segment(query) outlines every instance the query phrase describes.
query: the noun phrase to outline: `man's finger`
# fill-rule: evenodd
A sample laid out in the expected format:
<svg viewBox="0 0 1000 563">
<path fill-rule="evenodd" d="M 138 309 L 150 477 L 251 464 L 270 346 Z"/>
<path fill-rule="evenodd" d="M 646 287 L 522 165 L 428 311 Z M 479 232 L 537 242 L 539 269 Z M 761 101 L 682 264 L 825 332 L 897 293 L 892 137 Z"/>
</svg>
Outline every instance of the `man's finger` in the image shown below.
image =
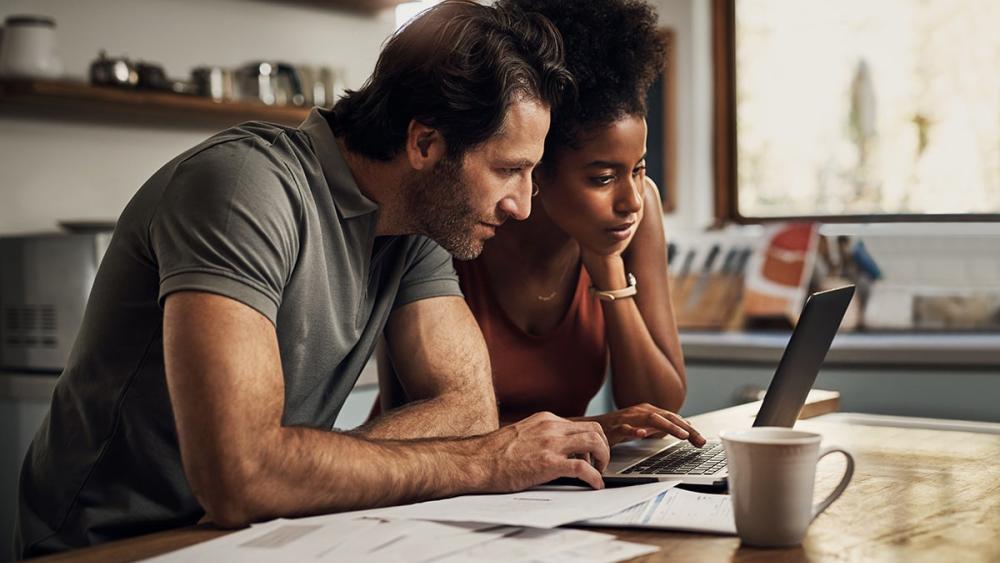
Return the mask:
<svg viewBox="0 0 1000 563">
<path fill-rule="evenodd" d="M 595 469 L 592 465 L 582 460 L 576 459 L 567 459 L 565 464 L 560 470 L 560 476 L 573 477 L 580 479 L 587 483 L 594 489 L 599 490 L 604 488 L 604 483 L 599 471 Z"/>
<path fill-rule="evenodd" d="M 567 435 L 563 445 L 563 452 L 567 457 L 573 454 L 589 454 L 591 463 L 596 468 L 600 471 L 605 470 L 610 458 L 610 453 L 606 438 L 602 432 L 587 432 Z"/>
<path fill-rule="evenodd" d="M 606 445 L 610 445 L 608 439 L 604 432 L 603 427 L 597 422 L 593 422 L 589 421 L 583 422 L 570 421 L 566 424 L 570 425 L 565 432 L 566 435 L 570 435 L 593 432 L 600 436 Z"/>
</svg>

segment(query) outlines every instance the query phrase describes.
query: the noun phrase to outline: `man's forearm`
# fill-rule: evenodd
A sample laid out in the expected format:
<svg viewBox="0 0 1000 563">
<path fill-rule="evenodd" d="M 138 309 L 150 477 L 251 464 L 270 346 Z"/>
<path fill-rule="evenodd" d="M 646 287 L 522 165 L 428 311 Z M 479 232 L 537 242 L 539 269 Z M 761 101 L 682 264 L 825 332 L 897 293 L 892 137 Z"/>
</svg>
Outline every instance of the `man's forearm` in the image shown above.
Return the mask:
<svg viewBox="0 0 1000 563">
<path fill-rule="evenodd" d="M 608 444 L 599 424 L 566 421 L 549 413 L 541 413 L 481 437 L 404 441 L 379 441 L 309 428 L 284 427 L 261 433 L 249 448 L 185 460 L 185 472 L 196 477 L 190 480 L 194 493 L 205 509 L 209 520 L 223 526 L 238 527 L 269 518 L 296 516 L 371 508 L 446 497 L 467 493 L 512 492 L 562 477 L 580 478 L 596 488 L 603 487 L 600 474 L 609 459 Z"/>
<path fill-rule="evenodd" d="M 284 427 L 262 440 L 253 462 L 244 464 L 236 474 L 221 477 L 219 491 L 197 491 L 199 498 L 207 497 L 216 501 L 209 509 L 210 517 L 223 526 L 238 526 L 272 517 L 295 516 L 378 507 L 484 490 L 490 482 L 487 466 L 476 455 L 481 449 L 471 441 L 481 438 L 431 440 L 402 442 L 369 440 L 344 434 L 300 427 Z"/>
<path fill-rule="evenodd" d="M 470 397 L 471 393 L 464 391 L 458 391 L 421 401 L 417 401 L 386 413 L 370 421 L 351 433 L 370 439 L 405 439 L 468 436 L 483 434 L 498 429 L 497 411 L 494 398 L 491 394 L 481 393 L 484 397 L 476 398 Z"/>
</svg>

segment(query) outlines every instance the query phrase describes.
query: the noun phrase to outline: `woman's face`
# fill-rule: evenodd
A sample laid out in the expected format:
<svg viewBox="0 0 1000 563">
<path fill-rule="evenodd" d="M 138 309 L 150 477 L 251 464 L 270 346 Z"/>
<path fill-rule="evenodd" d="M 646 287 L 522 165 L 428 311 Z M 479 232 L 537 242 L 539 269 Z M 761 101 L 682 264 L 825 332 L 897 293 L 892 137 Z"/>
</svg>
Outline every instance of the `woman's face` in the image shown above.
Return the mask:
<svg viewBox="0 0 1000 563">
<path fill-rule="evenodd" d="M 646 123 L 642 117 L 628 116 L 583 136 L 580 148 L 565 148 L 537 170 L 539 199 L 546 213 L 555 224 L 585 247 L 600 254 L 611 254 L 625 250 L 635 232 L 642 215 L 645 181 Z"/>
</svg>

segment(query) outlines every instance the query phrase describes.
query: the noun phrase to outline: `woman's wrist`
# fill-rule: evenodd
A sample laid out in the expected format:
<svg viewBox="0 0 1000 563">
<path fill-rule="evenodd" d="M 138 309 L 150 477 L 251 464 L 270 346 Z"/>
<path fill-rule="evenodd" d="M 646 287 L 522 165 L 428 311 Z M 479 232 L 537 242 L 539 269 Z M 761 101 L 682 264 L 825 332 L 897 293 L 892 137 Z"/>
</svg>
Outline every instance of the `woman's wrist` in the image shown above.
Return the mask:
<svg viewBox="0 0 1000 563">
<path fill-rule="evenodd" d="M 623 260 L 620 255 L 609 255 L 607 256 L 598 256 L 584 257 L 584 264 L 595 288 L 602 291 L 622 289 L 628 287 L 628 281 Z"/>
</svg>

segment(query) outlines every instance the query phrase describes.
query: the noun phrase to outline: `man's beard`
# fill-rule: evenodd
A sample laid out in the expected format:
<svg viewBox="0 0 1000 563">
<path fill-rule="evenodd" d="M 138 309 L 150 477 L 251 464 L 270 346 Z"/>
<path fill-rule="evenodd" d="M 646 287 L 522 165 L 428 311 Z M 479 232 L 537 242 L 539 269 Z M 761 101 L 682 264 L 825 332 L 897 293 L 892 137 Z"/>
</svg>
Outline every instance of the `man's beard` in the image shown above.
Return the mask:
<svg viewBox="0 0 1000 563">
<path fill-rule="evenodd" d="M 474 229 L 480 222 L 471 200 L 471 188 L 465 180 L 460 159 L 447 157 L 439 161 L 429 173 L 414 173 L 405 187 L 407 205 L 416 231 L 435 241 L 458 260 L 472 260 L 482 252 L 483 242 L 474 237 Z"/>
</svg>

